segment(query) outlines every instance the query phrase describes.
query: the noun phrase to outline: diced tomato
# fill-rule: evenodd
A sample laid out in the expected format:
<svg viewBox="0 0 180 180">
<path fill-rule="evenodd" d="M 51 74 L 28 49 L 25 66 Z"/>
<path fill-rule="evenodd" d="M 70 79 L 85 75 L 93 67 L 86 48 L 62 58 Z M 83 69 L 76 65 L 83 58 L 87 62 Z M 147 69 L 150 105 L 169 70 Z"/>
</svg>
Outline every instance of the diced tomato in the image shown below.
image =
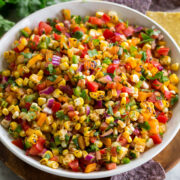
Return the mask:
<svg viewBox="0 0 180 180">
<path fill-rule="evenodd" d="M 101 154 L 105 154 L 106 153 L 106 149 L 104 149 L 100 150 L 100 152 Z"/>
<path fill-rule="evenodd" d="M 52 31 L 52 27 L 46 23 L 41 21 L 39 24 L 38 29 L 39 36 L 40 35 L 44 34 L 42 33 L 48 34 Z"/>
<path fill-rule="evenodd" d="M 153 93 L 148 99 L 149 102 L 154 102 L 152 103 L 156 102 L 156 95 Z"/>
<path fill-rule="evenodd" d="M 23 146 L 23 142 L 21 138 L 19 138 L 14 140 L 13 139 L 12 143 L 21 149 L 23 149 L 24 145 Z"/>
<path fill-rule="evenodd" d="M 127 96 L 126 98 L 126 103 L 129 103 L 130 101 L 130 100 Z"/>
<path fill-rule="evenodd" d="M 123 92 L 125 92 L 129 94 L 133 92 L 134 91 L 130 88 L 125 86 L 123 86 L 121 90 Z"/>
<path fill-rule="evenodd" d="M 111 151 L 110 151 L 112 156 L 116 156 L 117 154 L 117 148 L 113 146 L 111 149 Z"/>
<path fill-rule="evenodd" d="M 39 84 L 36 86 L 38 90 L 39 91 L 40 91 L 46 88 L 46 83 L 44 82 L 40 84 Z"/>
<path fill-rule="evenodd" d="M 126 70 L 129 71 L 132 69 L 131 64 L 130 63 L 126 63 L 125 66 Z"/>
<path fill-rule="evenodd" d="M 157 118 L 159 122 L 164 123 L 166 123 L 168 121 L 168 117 L 166 116 L 164 112 L 161 112 L 158 116 Z"/>
<path fill-rule="evenodd" d="M 159 55 L 167 56 L 169 52 L 169 48 L 162 47 L 158 49 L 157 52 Z"/>
<path fill-rule="evenodd" d="M 135 128 L 133 132 L 133 135 L 138 136 L 140 133 L 139 129 L 137 128 Z"/>
<path fill-rule="evenodd" d="M 64 32 L 65 28 L 59 24 L 56 24 L 55 27 L 58 31 L 63 32 Z"/>
<path fill-rule="evenodd" d="M 105 39 L 109 39 L 113 37 L 114 35 L 114 34 L 111 30 L 107 29 L 106 28 L 104 32 L 103 33 L 103 37 L 104 35 Z"/>
<path fill-rule="evenodd" d="M 161 81 L 160 83 L 157 79 L 152 82 L 152 86 L 153 88 L 158 90 L 159 89 L 160 89 L 162 85 Z"/>
<path fill-rule="evenodd" d="M 37 155 L 43 151 L 44 147 L 45 139 L 40 137 L 39 138 L 36 144 L 35 144 L 30 148 L 28 153 L 31 155 Z"/>
<path fill-rule="evenodd" d="M 110 64 L 107 69 L 107 73 L 112 73 L 113 74 L 116 69 L 119 65 L 117 64 Z"/>
<path fill-rule="evenodd" d="M 94 82 L 87 81 L 87 86 L 88 90 L 92 92 L 96 92 L 98 89 L 98 83 Z"/>
<path fill-rule="evenodd" d="M 121 145 L 121 146 L 125 146 L 127 143 L 126 137 L 125 139 L 122 135 L 119 139 L 119 141 Z"/>
<path fill-rule="evenodd" d="M 97 17 L 89 17 L 89 23 L 91 23 L 91 24 L 100 26 L 104 24 L 104 21 L 101 19 Z"/>
<path fill-rule="evenodd" d="M 172 92 L 168 91 L 166 91 L 165 89 L 164 94 L 167 100 L 168 98 L 168 100 L 171 99 L 172 95 Z"/>
<path fill-rule="evenodd" d="M 53 104 L 52 109 L 52 110 L 54 113 L 58 111 L 60 109 L 61 105 L 60 103 L 55 101 Z"/>
<path fill-rule="evenodd" d="M 159 144 L 163 141 L 162 140 L 159 134 L 155 134 L 150 137 L 153 139 L 154 144 Z"/>
<path fill-rule="evenodd" d="M 120 22 L 121 23 L 118 23 L 115 27 L 116 32 L 120 33 L 120 32 L 124 31 L 126 27 L 125 28 L 125 24 Z"/>
<path fill-rule="evenodd" d="M 124 35 L 114 35 L 111 39 L 111 41 L 115 43 L 116 42 L 122 41 L 126 38 L 125 37 Z"/>
<path fill-rule="evenodd" d="M 163 66 L 161 66 L 161 64 L 159 62 L 155 61 L 151 61 L 151 63 L 152 63 L 154 67 L 158 68 L 159 71 L 163 70 Z"/>
<path fill-rule="evenodd" d="M 59 157 L 58 156 L 54 156 L 49 160 L 58 162 L 59 161 Z"/>
<path fill-rule="evenodd" d="M 88 49 L 86 48 L 81 51 L 81 56 L 79 57 L 84 58 L 84 56 L 88 54 Z"/>
<path fill-rule="evenodd" d="M 79 164 L 78 160 L 74 160 L 72 161 L 68 164 L 70 168 L 74 171 L 79 171 Z"/>
<path fill-rule="evenodd" d="M 90 141 L 91 143 L 95 143 L 96 139 L 96 137 L 90 137 Z"/>
<path fill-rule="evenodd" d="M 27 121 L 22 121 L 22 123 L 21 124 L 24 131 L 28 130 L 30 127 Z"/>
<path fill-rule="evenodd" d="M 134 28 L 131 26 L 127 27 L 123 32 L 124 33 L 126 37 L 132 36 L 132 35 L 134 32 Z"/>
<path fill-rule="evenodd" d="M 116 163 L 110 163 L 106 164 L 106 169 L 109 170 L 116 169 Z"/>
<path fill-rule="evenodd" d="M 27 102 L 25 105 L 25 107 L 28 111 L 30 109 L 31 103 Z"/>
<path fill-rule="evenodd" d="M 40 41 L 40 36 L 38 35 L 34 35 L 34 37 L 32 41 L 29 41 L 29 45 L 31 49 L 35 49 L 38 45 Z"/>
<path fill-rule="evenodd" d="M 84 33 L 84 30 L 78 26 L 77 26 L 72 30 L 74 34 L 76 31 L 80 31 Z"/>
<path fill-rule="evenodd" d="M 148 61 L 152 58 L 152 54 L 150 49 L 147 49 L 146 52 L 146 62 L 150 62 Z"/>
<path fill-rule="evenodd" d="M 111 17 L 110 19 L 110 15 L 109 17 L 108 15 L 104 13 L 102 17 L 102 20 L 106 22 L 106 23 L 110 21 Z"/>
<path fill-rule="evenodd" d="M 62 36 L 56 33 L 52 34 L 54 35 L 54 39 L 58 41 L 58 39 L 59 41 L 61 37 Z"/>
</svg>

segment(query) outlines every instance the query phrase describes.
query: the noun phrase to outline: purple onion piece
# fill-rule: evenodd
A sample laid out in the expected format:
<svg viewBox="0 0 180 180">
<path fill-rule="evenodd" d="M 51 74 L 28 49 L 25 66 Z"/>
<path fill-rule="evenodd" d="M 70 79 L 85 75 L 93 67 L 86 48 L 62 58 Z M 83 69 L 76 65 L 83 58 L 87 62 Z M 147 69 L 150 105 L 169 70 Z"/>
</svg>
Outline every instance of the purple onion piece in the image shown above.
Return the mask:
<svg viewBox="0 0 180 180">
<path fill-rule="evenodd" d="M 55 89 L 51 86 L 47 88 L 40 91 L 39 94 L 43 94 L 47 95 L 51 94 L 54 90 Z"/>
<path fill-rule="evenodd" d="M 77 70 L 77 72 L 82 72 L 83 68 L 84 70 L 84 65 L 83 64 L 79 64 L 79 66 Z"/>
<path fill-rule="evenodd" d="M 86 115 L 89 115 L 90 113 L 90 107 L 88 106 L 86 106 Z"/>
<path fill-rule="evenodd" d="M 49 100 L 48 98 L 47 107 L 51 108 L 52 107 L 55 100 L 52 98 L 50 98 Z"/>
<path fill-rule="evenodd" d="M 103 107 L 102 100 L 98 100 L 100 101 L 96 101 L 96 108 L 99 109 Z"/>
<path fill-rule="evenodd" d="M 71 37 L 70 33 L 66 33 L 68 32 L 65 33 L 66 37 L 70 38 Z"/>
<path fill-rule="evenodd" d="M 68 113 L 70 111 L 74 111 L 74 107 L 72 105 L 68 105 Z"/>
<path fill-rule="evenodd" d="M 60 56 L 54 55 L 53 54 L 52 60 L 52 64 L 55 66 L 59 66 L 61 58 Z"/>
<path fill-rule="evenodd" d="M 69 29 L 71 25 L 70 21 L 68 20 L 64 20 L 64 26 Z"/>
<path fill-rule="evenodd" d="M 85 160 L 90 161 L 94 159 L 95 157 L 93 155 L 89 154 L 85 157 Z"/>
<path fill-rule="evenodd" d="M 117 96 L 119 96 L 121 92 L 120 90 L 117 90 Z"/>
<path fill-rule="evenodd" d="M 65 93 L 70 96 L 74 95 L 73 94 L 73 90 L 74 89 L 70 88 L 71 87 L 67 85 L 65 86 L 60 86 L 60 90 L 64 93 Z"/>
<path fill-rule="evenodd" d="M 113 59 L 113 64 L 120 64 L 120 60 L 118 59 L 114 60 Z"/>
<path fill-rule="evenodd" d="M 112 131 L 114 130 L 110 129 L 109 130 L 102 134 L 101 137 L 105 137 L 110 135 L 114 132 Z"/>
<path fill-rule="evenodd" d="M 157 67 L 159 71 L 162 71 L 164 69 L 163 66 L 159 66 Z"/>
<path fill-rule="evenodd" d="M 109 83 L 107 82 L 112 81 L 112 78 L 108 75 L 105 76 L 97 80 L 100 82 L 103 83 Z"/>
<path fill-rule="evenodd" d="M 135 27 L 134 32 L 139 32 L 143 30 L 143 27 L 140 26 L 136 28 Z"/>
<path fill-rule="evenodd" d="M 7 83 L 8 79 L 8 77 L 4 76 L 2 78 L 2 84 L 3 84 Z"/>
</svg>

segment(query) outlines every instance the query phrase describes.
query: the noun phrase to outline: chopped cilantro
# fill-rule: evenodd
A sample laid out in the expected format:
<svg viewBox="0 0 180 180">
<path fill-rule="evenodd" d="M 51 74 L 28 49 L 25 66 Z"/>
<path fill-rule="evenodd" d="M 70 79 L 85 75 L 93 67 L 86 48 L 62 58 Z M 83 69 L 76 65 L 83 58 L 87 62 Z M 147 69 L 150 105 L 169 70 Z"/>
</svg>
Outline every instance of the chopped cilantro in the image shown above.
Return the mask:
<svg viewBox="0 0 180 180">
<path fill-rule="evenodd" d="M 70 118 L 66 115 L 65 115 L 63 110 L 59 110 L 61 111 L 56 112 L 56 117 L 61 120 L 68 120 Z"/>
<path fill-rule="evenodd" d="M 150 130 L 151 127 L 150 126 L 148 122 L 146 120 L 144 123 L 140 124 L 140 127 L 146 130 Z"/>
<path fill-rule="evenodd" d="M 81 39 L 83 35 L 83 32 L 81 31 L 76 31 L 73 35 L 73 37 L 77 39 Z"/>
<path fill-rule="evenodd" d="M 51 75 L 53 76 L 49 76 L 48 75 L 47 80 L 49 80 L 53 82 L 56 80 L 57 76 L 58 75 Z"/>
<path fill-rule="evenodd" d="M 102 64 L 103 63 L 108 64 L 108 65 L 112 63 L 111 59 L 107 57 L 103 60 Z"/>
<path fill-rule="evenodd" d="M 167 76 L 163 76 L 163 72 L 161 71 L 157 73 L 156 72 L 155 76 L 154 76 L 149 79 L 154 80 L 156 79 L 163 83 L 169 80 Z"/>
<path fill-rule="evenodd" d="M 59 136 L 60 135 L 58 135 L 54 137 L 54 140 L 56 145 L 60 145 L 61 143 Z"/>
<path fill-rule="evenodd" d="M 66 143 L 68 143 L 69 142 L 70 136 L 69 137 L 66 133 L 65 138 Z"/>
<path fill-rule="evenodd" d="M 147 42 L 150 42 L 154 40 L 153 38 L 152 38 L 148 35 L 142 32 L 141 35 L 141 36 L 143 40 L 143 41 L 140 42 L 140 44 Z"/>
<path fill-rule="evenodd" d="M 108 106 L 108 110 L 107 113 L 111 115 L 113 115 L 113 111 L 111 106 Z"/>
<path fill-rule="evenodd" d="M 175 97 L 171 98 L 170 104 L 172 105 L 172 106 L 178 102 L 179 98 L 178 94 L 177 96 L 176 94 Z"/>
<path fill-rule="evenodd" d="M 100 42 L 99 39 L 93 39 L 92 41 L 94 46 L 98 46 Z"/>
<path fill-rule="evenodd" d="M 77 137 L 72 140 L 76 146 L 78 148 L 79 148 L 78 139 Z"/>
<path fill-rule="evenodd" d="M 80 24 L 82 19 L 81 16 L 76 16 L 75 19 L 76 24 Z"/>
<path fill-rule="evenodd" d="M 142 56 L 141 60 L 144 61 L 145 61 L 147 57 L 146 52 L 142 51 L 141 51 Z"/>
<path fill-rule="evenodd" d="M 53 74 L 54 71 L 53 64 L 48 64 L 48 70 L 50 74 Z"/>
</svg>

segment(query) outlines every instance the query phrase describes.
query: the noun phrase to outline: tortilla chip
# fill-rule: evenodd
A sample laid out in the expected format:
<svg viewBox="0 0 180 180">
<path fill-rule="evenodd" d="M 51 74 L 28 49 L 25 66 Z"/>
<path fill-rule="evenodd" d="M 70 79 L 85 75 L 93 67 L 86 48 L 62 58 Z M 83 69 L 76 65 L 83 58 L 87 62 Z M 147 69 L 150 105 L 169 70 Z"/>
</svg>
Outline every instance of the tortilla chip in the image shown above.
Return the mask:
<svg viewBox="0 0 180 180">
<path fill-rule="evenodd" d="M 146 15 L 154 20 L 166 29 L 169 33 L 175 40 L 180 47 L 180 12 L 156 12 L 148 11 L 146 14 Z"/>
</svg>

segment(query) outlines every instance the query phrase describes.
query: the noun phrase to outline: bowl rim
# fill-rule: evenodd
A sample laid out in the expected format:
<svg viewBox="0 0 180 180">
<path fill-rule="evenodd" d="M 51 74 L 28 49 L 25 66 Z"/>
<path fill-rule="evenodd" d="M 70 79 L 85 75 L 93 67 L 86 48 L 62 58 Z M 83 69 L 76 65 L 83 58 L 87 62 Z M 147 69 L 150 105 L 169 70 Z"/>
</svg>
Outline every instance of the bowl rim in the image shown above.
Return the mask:
<svg viewBox="0 0 180 180">
<path fill-rule="evenodd" d="M 147 156 L 143 157 L 144 158 L 138 161 L 138 159 L 133 161 L 137 161 L 133 168 L 131 166 L 125 165 L 121 165 L 125 168 L 119 172 L 119 168 L 107 171 L 100 171 L 89 173 L 76 172 L 68 171 L 64 169 L 52 169 L 46 166 L 42 165 L 31 157 L 27 157 L 24 153 L 20 152 L 18 148 L 11 143 L 10 143 L 3 138 L 1 132 L 0 135 L 0 140 L 5 146 L 7 148 L 15 155 L 23 161 L 36 168 L 45 172 L 59 176 L 64 177 L 74 178 L 85 179 L 94 179 L 107 177 L 111 176 L 131 170 L 143 164 L 148 161 L 154 157 L 164 149 L 171 141 L 174 138 L 178 131 L 180 127 L 180 122 L 176 127 L 167 141 L 163 142 L 163 143 L 160 148 L 157 148 L 157 150 L 151 157 Z M 14 26 L 6 33 L 3 36 L 0 41 L 0 43 L 10 34 L 22 23 L 28 18 L 31 18 L 35 16 L 40 12 L 46 11 L 48 9 L 57 6 L 66 4 L 83 3 L 95 3 L 106 4 L 121 7 L 139 15 L 146 19 L 152 23 L 157 27 L 171 40 L 173 45 L 177 50 L 180 55 L 180 49 L 176 42 L 175 41 L 171 36 L 163 27 L 153 20 L 140 12 L 124 5 L 111 2 L 95 0 L 85 0 L 87 1 L 81 0 L 76 0 L 74 1 L 73 1 L 58 3 L 54 5 L 41 9 L 35 12 L 24 18 L 20 21 Z"/>
</svg>

